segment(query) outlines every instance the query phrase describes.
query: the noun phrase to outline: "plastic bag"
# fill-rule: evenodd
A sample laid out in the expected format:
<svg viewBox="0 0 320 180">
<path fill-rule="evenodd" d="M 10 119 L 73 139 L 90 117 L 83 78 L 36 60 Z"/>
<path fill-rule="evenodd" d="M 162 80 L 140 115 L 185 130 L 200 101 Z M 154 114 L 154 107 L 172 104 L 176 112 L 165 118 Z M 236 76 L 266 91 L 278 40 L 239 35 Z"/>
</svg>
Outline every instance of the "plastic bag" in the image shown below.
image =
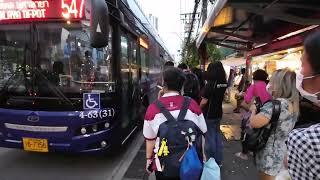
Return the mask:
<svg viewBox="0 0 320 180">
<path fill-rule="evenodd" d="M 203 171 L 201 176 L 201 180 L 219 180 L 221 179 L 220 172 L 220 168 L 216 162 L 214 158 L 210 158 L 204 165 Z"/>
<path fill-rule="evenodd" d="M 203 167 L 202 163 L 199 158 L 196 150 L 194 146 L 191 146 L 186 152 L 182 160 L 180 168 L 180 179 L 183 180 L 198 180 L 200 179 Z"/>
</svg>

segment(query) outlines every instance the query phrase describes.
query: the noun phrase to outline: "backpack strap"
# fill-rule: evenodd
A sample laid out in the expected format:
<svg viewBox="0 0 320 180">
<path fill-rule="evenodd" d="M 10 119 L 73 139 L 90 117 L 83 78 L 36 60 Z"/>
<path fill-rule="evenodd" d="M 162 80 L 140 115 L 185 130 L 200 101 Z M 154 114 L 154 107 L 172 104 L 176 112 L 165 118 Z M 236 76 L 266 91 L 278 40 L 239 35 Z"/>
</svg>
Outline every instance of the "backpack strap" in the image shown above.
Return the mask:
<svg viewBox="0 0 320 180">
<path fill-rule="evenodd" d="M 159 109 L 161 113 L 165 116 L 168 121 L 172 121 L 176 122 L 175 118 L 172 116 L 172 115 L 165 107 L 158 99 L 155 103 L 156 105 Z"/>
<path fill-rule="evenodd" d="M 277 125 L 281 111 L 281 102 L 278 100 L 272 100 L 273 107 L 272 114 L 270 122 L 271 124 L 270 128 L 272 129 L 270 130 L 275 132 L 277 127 Z"/>
<path fill-rule="evenodd" d="M 181 107 L 180 112 L 178 116 L 177 120 L 183 120 L 185 117 L 189 107 L 191 100 L 191 98 L 189 97 L 184 97 L 184 102 L 183 100 L 182 109 Z"/>
<path fill-rule="evenodd" d="M 273 107 L 272 114 L 271 121 L 270 119 L 271 124 L 277 123 L 281 112 L 281 102 L 278 100 L 274 100 L 272 101 Z"/>
</svg>

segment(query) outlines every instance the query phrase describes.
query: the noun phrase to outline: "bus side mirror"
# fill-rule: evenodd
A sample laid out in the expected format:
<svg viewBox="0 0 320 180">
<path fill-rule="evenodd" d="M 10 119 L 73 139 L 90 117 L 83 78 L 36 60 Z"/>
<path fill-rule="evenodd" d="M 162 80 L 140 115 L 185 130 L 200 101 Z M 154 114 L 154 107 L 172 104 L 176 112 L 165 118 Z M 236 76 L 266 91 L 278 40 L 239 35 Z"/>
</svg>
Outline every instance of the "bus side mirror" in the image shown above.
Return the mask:
<svg viewBox="0 0 320 180">
<path fill-rule="evenodd" d="M 108 45 L 109 35 L 109 13 L 107 4 L 105 0 L 91 0 L 92 4 L 91 5 L 91 20 L 90 25 L 91 23 L 90 30 L 90 34 L 91 40 L 90 38 L 91 46 L 94 48 L 102 48 L 107 46 Z"/>
</svg>

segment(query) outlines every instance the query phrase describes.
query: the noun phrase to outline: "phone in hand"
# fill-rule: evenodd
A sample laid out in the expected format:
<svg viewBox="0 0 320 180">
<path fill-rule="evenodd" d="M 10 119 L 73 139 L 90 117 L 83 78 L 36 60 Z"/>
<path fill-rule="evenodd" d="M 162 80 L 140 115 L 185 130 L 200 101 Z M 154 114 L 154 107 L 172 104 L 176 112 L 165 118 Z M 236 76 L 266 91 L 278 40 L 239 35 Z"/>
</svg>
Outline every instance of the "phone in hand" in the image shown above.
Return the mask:
<svg viewBox="0 0 320 180">
<path fill-rule="evenodd" d="M 147 169 L 151 174 L 154 170 L 153 169 L 153 163 L 150 163 Z"/>
</svg>

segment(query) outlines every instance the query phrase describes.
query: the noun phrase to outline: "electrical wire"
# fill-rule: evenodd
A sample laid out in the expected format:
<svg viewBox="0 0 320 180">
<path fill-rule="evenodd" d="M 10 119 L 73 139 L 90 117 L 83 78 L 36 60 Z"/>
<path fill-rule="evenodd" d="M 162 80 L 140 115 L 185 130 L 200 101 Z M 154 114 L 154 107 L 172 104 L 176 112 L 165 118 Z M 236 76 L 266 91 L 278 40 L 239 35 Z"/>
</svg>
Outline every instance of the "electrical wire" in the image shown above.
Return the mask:
<svg viewBox="0 0 320 180">
<path fill-rule="evenodd" d="M 198 22 L 198 26 L 196 32 L 196 37 L 198 35 L 200 27 L 200 22 L 202 21 L 203 15 L 203 11 L 201 11 L 200 17 Z"/>
<path fill-rule="evenodd" d="M 192 15 L 191 25 L 190 29 L 188 33 L 187 40 L 185 46 L 187 46 L 189 44 L 193 28 L 193 25 L 195 20 L 195 16 L 197 13 L 196 14 L 198 7 L 198 6 L 200 2 L 200 0 L 195 0 L 195 3 Z M 183 55 L 184 57 L 184 53 L 183 51 Z"/>
</svg>

